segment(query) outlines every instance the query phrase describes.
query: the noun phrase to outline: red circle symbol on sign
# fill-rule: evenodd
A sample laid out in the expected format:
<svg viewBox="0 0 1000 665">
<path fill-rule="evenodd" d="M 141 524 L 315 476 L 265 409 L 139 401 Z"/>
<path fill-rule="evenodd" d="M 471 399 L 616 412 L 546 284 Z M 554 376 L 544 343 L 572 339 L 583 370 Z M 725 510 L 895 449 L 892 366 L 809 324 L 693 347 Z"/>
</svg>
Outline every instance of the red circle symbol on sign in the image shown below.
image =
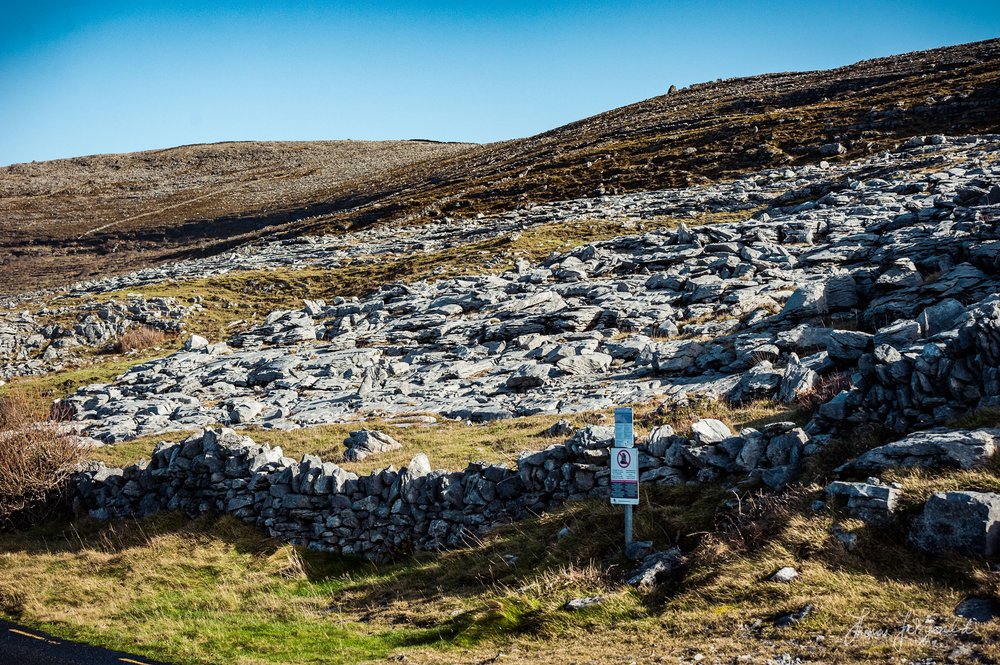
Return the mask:
<svg viewBox="0 0 1000 665">
<path fill-rule="evenodd" d="M 618 452 L 618 463 L 620 467 L 625 468 L 629 466 L 631 460 L 630 455 L 628 451 L 623 450 Z"/>
</svg>

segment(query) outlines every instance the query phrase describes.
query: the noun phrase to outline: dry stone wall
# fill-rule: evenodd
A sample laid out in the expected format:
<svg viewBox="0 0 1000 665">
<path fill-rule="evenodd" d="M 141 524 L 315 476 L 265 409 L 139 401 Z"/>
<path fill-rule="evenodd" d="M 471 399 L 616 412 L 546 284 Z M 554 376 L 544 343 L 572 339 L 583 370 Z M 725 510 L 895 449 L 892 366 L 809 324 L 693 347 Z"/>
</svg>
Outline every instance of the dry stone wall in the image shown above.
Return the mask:
<svg viewBox="0 0 1000 665">
<path fill-rule="evenodd" d="M 164 511 L 180 511 L 191 516 L 206 513 L 226 513 L 265 529 L 270 535 L 318 550 L 382 561 L 412 550 L 435 550 L 463 545 L 469 537 L 510 521 L 546 511 L 569 500 L 609 496 L 609 448 L 613 442 L 613 429 L 591 426 L 577 432 L 564 443 L 521 456 L 513 469 L 500 465 L 473 462 L 463 472 L 432 470 L 426 456 L 419 453 L 404 470 L 390 467 L 362 477 L 308 454 L 299 461 L 284 456 L 281 448 L 260 444 L 229 429 L 205 430 L 179 443 L 158 445 L 150 461 L 120 469 L 96 465 L 76 477 L 76 509 L 103 520 L 142 516 Z M 758 478 L 770 483 L 783 483 L 794 474 L 806 435 L 789 422 L 708 440 L 690 441 L 660 427 L 639 449 L 641 478 L 647 483 L 670 484 L 725 479 L 735 481 Z"/>
<path fill-rule="evenodd" d="M 923 313 L 916 320 L 900 322 L 893 326 L 892 335 L 876 333 L 869 345 L 875 347 L 859 356 L 855 388 L 840 394 L 820 408 L 819 417 L 812 425 L 813 431 L 841 431 L 857 423 L 871 422 L 878 423 L 899 434 L 946 423 L 973 410 L 1000 406 L 1000 295 L 992 295 L 967 310 L 956 302 Z"/>
</svg>

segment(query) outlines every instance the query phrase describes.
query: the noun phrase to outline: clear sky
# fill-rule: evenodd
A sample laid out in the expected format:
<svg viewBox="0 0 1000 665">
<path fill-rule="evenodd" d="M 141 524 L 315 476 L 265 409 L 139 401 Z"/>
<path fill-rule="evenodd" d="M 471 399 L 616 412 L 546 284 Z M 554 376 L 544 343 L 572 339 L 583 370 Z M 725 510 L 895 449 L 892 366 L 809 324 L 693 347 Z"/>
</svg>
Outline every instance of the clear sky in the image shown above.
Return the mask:
<svg viewBox="0 0 1000 665">
<path fill-rule="evenodd" d="M 592 114 L 663 93 L 670 86 L 767 72 L 829 68 L 867 58 L 1000 36 L 1000 1 L 926 0 L 852 2 L 784 0 L 774 2 L 549 0 L 494 2 L 261 2 L 164 0 L 65 2 L 38 0 L 0 0 L 0 164 L 227 140 L 276 140 L 425 138 L 485 142 L 534 134 Z"/>
</svg>

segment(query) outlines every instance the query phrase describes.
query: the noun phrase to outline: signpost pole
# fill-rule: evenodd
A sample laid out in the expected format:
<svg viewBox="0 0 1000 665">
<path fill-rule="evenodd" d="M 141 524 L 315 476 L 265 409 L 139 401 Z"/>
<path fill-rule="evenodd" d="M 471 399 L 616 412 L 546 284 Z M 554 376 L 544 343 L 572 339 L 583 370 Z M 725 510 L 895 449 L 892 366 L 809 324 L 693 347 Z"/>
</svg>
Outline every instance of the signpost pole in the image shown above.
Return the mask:
<svg viewBox="0 0 1000 665">
<path fill-rule="evenodd" d="M 612 450 L 611 503 L 623 505 L 625 522 L 624 528 L 625 544 L 627 546 L 632 543 L 633 531 L 633 505 L 638 504 L 638 456 L 634 450 L 633 413 L 631 408 L 620 408 L 615 410 L 615 446 Z"/>
</svg>

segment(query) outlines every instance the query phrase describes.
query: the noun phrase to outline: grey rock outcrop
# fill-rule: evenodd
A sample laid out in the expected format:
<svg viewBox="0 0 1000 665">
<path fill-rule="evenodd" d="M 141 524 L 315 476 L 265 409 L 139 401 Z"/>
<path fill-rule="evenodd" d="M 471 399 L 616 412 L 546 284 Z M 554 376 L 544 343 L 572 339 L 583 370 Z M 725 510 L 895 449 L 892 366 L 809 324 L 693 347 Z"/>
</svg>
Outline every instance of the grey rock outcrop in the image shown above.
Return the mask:
<svg viewBox="0 0 1000 665">
<path fill-rule="evenodd" d="M 386 433 L 375 430 L 359 430 L 353 432 L 345 439 L 344 444 L 347 449 L 344 454 L 344 460 L 349 461 L 360 461 L 374 455 L 400 449 L 403 445 Z"/>
<path fill-rule="evenodd" d="M 985 464 L 995 453 L 1000 442 L 1000 430 L 988 429 L 970 431 L 937 429 L 912 434 L 898 441 L 875 448 L 848 462 L 836 470 L 842 473 L 847 472 L 876 474 L 891 468 L 970 469 Z"/>
<path fill-rule="evenodd" d="M 941 492 L 933 494 L 927 502 L 910 535 L 912 541 L 917 548 L 933 552 L 952 551 L 987 557 L 996 556 L 1000 551 L 1000 494 L 962 491 L 958 492 Z"/>
<path fill-rule="evenodd" d="M 330 267 L 349 261 L 360 268 L 387 255 L 437 251 L 484 239 L 511 238 L 526 229 L 584 219 L 615 220 L 632 233 L 570 249 L 531 264 L 498 245 L 496 265 L 514 264 L 509 271 L 385 285 L 362 298 L 304 302 L 301 308 L 276 311 L 219 346 L 187 350 L 133 368 L 109 386 L 87 386 L 67 400 L 84 434 L 105 442 L 229 421 L 225 405 L 241 397 L 264 405 L 252 423 L 263 428 L 285 430 L 374 416 L 397 417 L 416 413 L 469 421 L 607 409 L 614 405 L 707 396 L 739 403 L 777 398 L 786 401 L 840 376 L 852 388 L 823 405 L 809 431 L 830 435 L 869 423 L 885 423 L 898 435 L 941 424 L 969 410 L 999 404 L 993 295 L 1000 292 L 1000 236 L 993 221 L 1000 208 L 991 198 L 1000 169 L 988 156 L 1000 153 L 1000 137 L 983 135 L 902 148 L 858 161 L 763 171 L 707 186 L 591 198 L 527 207 L 492 217 L 438 222 L 389 234 L 369 228 L 338 236 L 266 243 L 235 252 L 81 285 L 74 293 L 97 293 L 128 284 L 217 275 L 235 269 Z M 655 228 L 663 217 L 683 218 L 719 212 L 747 214 L 747 219 L 728 223 Z M 23 372 L 59 358 L 60 348 L 41 342 L 24 360 Z M 940 170 L 927 172 L 929 158 Z"/>
</svg>

